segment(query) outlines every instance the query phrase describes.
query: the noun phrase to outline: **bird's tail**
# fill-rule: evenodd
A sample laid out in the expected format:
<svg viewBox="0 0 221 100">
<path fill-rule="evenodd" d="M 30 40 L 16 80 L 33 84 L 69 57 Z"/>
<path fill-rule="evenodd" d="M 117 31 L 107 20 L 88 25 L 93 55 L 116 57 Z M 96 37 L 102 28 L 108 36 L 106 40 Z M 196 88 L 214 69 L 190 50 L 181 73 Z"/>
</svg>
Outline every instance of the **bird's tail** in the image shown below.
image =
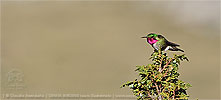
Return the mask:
<svg viewBox="0 0 221 100">
<path fill-rule="evenodd" d="M 174 46 L 171 48 L 169 48 L 169 50 L 174 51 L 179 51 L 183 52 L 185 51 Z"/>
<path fill-rule="evenodd" d="M 177 44 L 167 41 L 167 44 L 170 46 L 179 46 L 181 45 Z"/>
<path fill-rule="evenodd" d="M 184 52 L 184 50 L 178 48 L 177 47 L 178 51 Z"/>
</svg>

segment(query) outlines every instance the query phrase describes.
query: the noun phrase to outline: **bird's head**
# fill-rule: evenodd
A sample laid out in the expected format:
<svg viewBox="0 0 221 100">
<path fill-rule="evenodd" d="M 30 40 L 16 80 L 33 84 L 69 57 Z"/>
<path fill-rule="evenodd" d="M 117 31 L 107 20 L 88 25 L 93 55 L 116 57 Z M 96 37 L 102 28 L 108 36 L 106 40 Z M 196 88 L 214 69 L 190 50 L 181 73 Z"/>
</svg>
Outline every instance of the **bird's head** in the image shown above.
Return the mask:
<svg viewBox="0 0 221 100">
<path fill-rule="evenodd" d="M 150 33 L 146 36 L 140 38 L 147 38 L 148 43 L 152 44 L 157 42 L 158 40 L 158 35 L 154 33 Z"/>
<path fill-rule="evenodd" d="M 149 38 L 156 38 L 158 35 L 154 33 L 150 33 L 146 36 Z"/>
<path fill-rule="evenodd" d="M 158 35 L 154 33 L 150 33 L 146 36 L 140 38 L 151 38 L 156 39 Z"/>
</svg>

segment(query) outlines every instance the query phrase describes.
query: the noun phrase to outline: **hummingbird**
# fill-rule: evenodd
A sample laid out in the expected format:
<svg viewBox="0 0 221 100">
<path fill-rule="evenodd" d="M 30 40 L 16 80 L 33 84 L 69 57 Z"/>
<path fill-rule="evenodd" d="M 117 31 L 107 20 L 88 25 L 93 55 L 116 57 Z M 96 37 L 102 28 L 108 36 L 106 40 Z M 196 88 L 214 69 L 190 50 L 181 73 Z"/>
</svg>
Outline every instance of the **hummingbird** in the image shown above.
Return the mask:
<svg viewBox="0 0 221 100">
<path fill-rule="evenodd" d="M 154 48 L 154 51 L 159 51 L 157 50 L 166 51 L 168 50 L 173 51 L 179 51 L 183 52 L 185 51 L 176 47 L 179 47 L 180 45 L 170 42 L 164 37 L 161 35 L 159 35 L 155 33 L 150 33 L 146 36 L 140 38 L 146 38 L 148 43 Z"/>
</svg>

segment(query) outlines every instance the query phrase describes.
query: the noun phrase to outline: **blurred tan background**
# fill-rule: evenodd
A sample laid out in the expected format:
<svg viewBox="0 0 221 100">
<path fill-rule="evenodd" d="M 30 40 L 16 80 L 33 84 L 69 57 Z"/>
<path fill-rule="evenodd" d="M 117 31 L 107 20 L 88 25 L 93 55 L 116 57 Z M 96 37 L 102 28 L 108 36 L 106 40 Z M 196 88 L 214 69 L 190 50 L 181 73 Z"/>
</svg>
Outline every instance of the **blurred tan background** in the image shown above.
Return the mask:
<svg viewBox="0 0 221 100">
<path fill-rule="evenodd" d="M 1 65 L 1 83 L 2 93 L 68 93 L 91 94 L 127 94 L 132 95 L 132 92 L 127 88 L 119 89 L 124 82 L 133 80 L 139 76 L 134 70 L 136 65 L 145 65 L 152 62 L 148 59 L 153 50 L 145 40 L 139 37 L 145 36 L 147 32 L 157 32 L 162 34 L 170 41 L 180 44 L 181 48 L 185 50 L 185 54 L 189 57 L 190 62 L 182 62 L 179 71 L 181 74 L 180 79 L 193 85 L 188 91 L 190 98 L 209 99 L 219 99 L 220 97 L 220 2 L 218 1 L 193 1 L 188 1 L 103 1 L 11 1 L 1 1 L 1 54 L 2 58 Z M 23 76 L 23 89 L 8 89 L 8 74 L 13 70 L 20 70 Z M 174 52 L 167 52 L 171 55 Z"/>
</svg>

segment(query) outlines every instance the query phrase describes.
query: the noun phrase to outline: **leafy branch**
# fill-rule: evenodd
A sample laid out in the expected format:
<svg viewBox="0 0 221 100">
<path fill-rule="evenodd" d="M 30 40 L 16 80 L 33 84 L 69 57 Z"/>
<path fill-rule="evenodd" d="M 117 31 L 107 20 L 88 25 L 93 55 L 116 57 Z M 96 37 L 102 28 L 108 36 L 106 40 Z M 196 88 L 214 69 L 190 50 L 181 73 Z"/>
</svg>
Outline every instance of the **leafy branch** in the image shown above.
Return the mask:
<svg viewBox="0 0 221 100">
<path fill-rule="evenodd" d="M 179 74 L 178 71 L 180 63 L 180 62 L 184 60 L 189 61 L 187 57 L 183 54 L 184 55 L 178 55 L 174 54 L 173 58 L 169 58 L 166 53 L 162 53 L 160 50 L 159 52 L 155 52 L 152 54 L 150 59 L 154 62 L 151 64 L 140 66 L 135 66 L 138 68 L 134 71 L 138 71 L 141 78 L 140 80 L 136 79 L 134 81 L 130 81 L 122 85 L 121 87 L 125 87 L 128 86 L 132 91 L 137 98 L 139 100 L 150 99 L 155 100 L 159 100 L 178 99 L 187 100 L 189 96 L 188 94 L 187 96 L 186 90 L 192 86 L 188 83 L 183 82 L 183 81 L 178 79 Z"/>
</svg>

